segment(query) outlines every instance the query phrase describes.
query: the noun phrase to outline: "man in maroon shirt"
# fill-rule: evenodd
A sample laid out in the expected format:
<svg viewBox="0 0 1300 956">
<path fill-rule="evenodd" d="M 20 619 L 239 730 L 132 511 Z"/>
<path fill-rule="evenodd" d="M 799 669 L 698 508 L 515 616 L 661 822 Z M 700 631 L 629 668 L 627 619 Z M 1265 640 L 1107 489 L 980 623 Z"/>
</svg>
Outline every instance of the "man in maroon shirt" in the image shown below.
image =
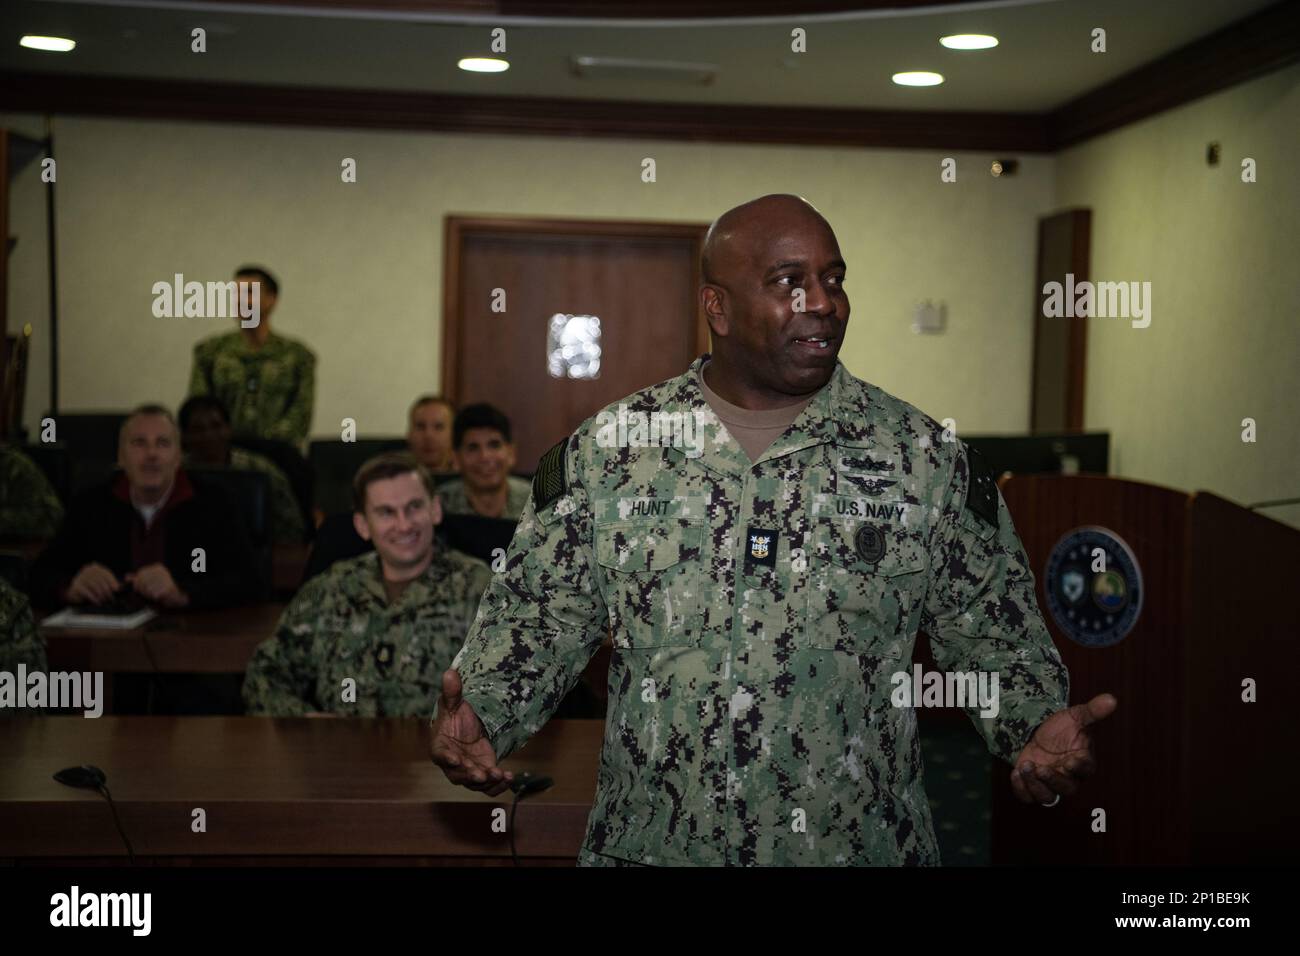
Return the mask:
<svg viewBox="0 0 1300 956">
<path fill-rule="evenodd" d="M 62 603 L 103 605 L 121 597 L 170 608 L 227 606 L 256 598 L 260 586 L 252 551 L 240 516 L 220 489 L 198 485 L 180 468 L 181 452 L 177 427 L 170 413 L 160 405 L 144 405 L 133 411 L 120 428 L 118 462 L 123 472 L 108 483 L 84 493 L 72 503 L 59 534 L 34 565 L 31 573 L 33 603 L 50 608 Z"/>
</svg>

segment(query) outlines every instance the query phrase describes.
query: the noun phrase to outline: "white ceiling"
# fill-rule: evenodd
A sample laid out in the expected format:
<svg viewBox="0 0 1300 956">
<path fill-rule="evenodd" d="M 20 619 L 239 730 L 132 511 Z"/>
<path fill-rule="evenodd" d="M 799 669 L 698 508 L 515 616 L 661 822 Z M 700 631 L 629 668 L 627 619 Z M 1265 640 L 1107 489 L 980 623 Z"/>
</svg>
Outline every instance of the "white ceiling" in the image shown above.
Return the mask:
<svg viewBox="0 0 1300 956">
<path fill-rule="evenodd" d="M 813 16 L 751 21 L 633 25 L 618 21 L 516 22 L 500 17 L 471 22 L 447 17 L 402 18 L 280 8 L 265 13 L 216 3 L 122 0 L 0 0 L 5 5 L 0 36 L 0 69 L 296 86 L 323 86 L 490 95 L 899 109 L 1035 112 L 1050 110 L 1090 89 L 1271 4 L 1275 0 L 1021 0 L 886 14 Z M 704 87 L 663 79 L 584 79 L 573 76 L 568 62 L 577 55 L 711 63 L 720 67 L 716 81 Z M 487 55 L 493 26 L 506 26 L 508 72 L 490 75 L 468 74 L 455 67 L 459 56 Z M 937 43 L 939 36 L 957 32 L 992 33 L 1002 41 L 993 51 L 948 51 Z M 17 46 L 23 32 L 69 36 L 79 43 L 71 54 L 41 53 Z M 895 87 L 889 77 L 901 70 L 938 70 L 948 81 L 937 88 Z M 807 29 L 807 53 L 790 52 L 790 30 L 797 25 Z M 1094 55 L 1089 48 L 1093 27 L 1107 30 L 1107 53 Z M 190 53 L 190 30 L 207 29 L 207 53 Z"/>
</svg>

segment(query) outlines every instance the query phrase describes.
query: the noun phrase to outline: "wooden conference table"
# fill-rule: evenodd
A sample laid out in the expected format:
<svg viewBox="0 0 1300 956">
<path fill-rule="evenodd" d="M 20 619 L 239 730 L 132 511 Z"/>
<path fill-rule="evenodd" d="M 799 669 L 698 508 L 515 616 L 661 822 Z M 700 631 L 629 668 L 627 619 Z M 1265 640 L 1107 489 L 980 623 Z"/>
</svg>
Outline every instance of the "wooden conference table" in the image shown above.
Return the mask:
<svg viewBox="0 0 1300 956">
<path fill-rule="evenodd" d="M 267 603 L 218 610 L 164 613 L 139 628 L 123 630 L 91 628 L 42 628 L 51 670 L 102 671 L 106 673 L 157 671 L 163 673 L 243 673 L 257 645 L 270 637 L 286 605 L 279 603 Z"/>
<path fill-rule="evenodd" d="M 156 864 L 229 863 L 510 865 L 510 837 L 493 826 L 493 810 L 504 807 L 507 823 L 513 793 L 492 797 L 451 785 L 428 757 L 428 722 L 422 719 L 194 717 L 17 717 L 0 720 L 0 864 L 126 862 L 126 853 L 104 797 L 55 782 L 51 775 L 63 768 L 87 763 L 101 768 L 138 861 Z M 520 801 L 515 822 L 516 846 L 522 863 L 573 866 L 593 800 L 604 721 L 555 719 L 503 766 L 552 777 L 554 787 Z M 191 827 L 195 808 L 206 812 L 206 833 L 194 833 Z"/>
<path fill-rule="evenodd" d="M 122 630 L 91 628 L 40 628 L 45 640 L 49 668 L 53 671 L 103 672 L 106 676 L 103 687 L 104 714 L 114 713 L 114 674 L 243 674 L 257 646 L 271 637 L 285 605 L 276 602 L 225 609 L 162 614 L 139 628 Z"/>
<path fill-rule="evenodd" d="M 139 628 L 124 630 L 88 628 L 40 628 L 46 642 L 49 669 L 53 671 L 102 672 L 106 675 L 138 673 L 243 674 L 257 646 L 271 637 L 286 604 L 268 603 L 218 610 L 165 613 Z M 584 674 L 588 684 L 598 696 L 603 698 L 611 651 L 608 643 L 595 653 Z M 113 709 L 112 680 L 106 679 L 104 686 L 104 711 L 110 715 Z"/>
<path fill-rule="evenodd" d="M 108 675 L 123 673 L 172 673 L 243 674 L 257 646 L 271 636 L 286 605 L 282 600 L 218 610 L 166 612 L 140 628 L 126 630 L 87 628 L 40 628 L 45 640 L 50 670 L 64 671 L 100 671 Z M 305 545 L 276 545 L 273 556 L 276 593 L 290 593 L 300 581 L 308 550 Z M 105 681 L 106 713 L 112 709 L 112 680 Z M 21 542 L 28 552 L 36 553 L 46 542 Z"/>
</svg>

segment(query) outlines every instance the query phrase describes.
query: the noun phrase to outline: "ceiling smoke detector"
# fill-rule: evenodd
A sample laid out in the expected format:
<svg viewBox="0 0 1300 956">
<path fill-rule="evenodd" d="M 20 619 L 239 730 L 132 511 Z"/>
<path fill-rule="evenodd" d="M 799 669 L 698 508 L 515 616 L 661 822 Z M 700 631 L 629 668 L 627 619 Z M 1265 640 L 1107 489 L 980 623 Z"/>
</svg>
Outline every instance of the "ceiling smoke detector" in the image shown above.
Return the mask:
<svg viewBox="0 0 1300 956">
<path fill-rule="evenodd" d="M 721 70 L 716 64 L 625 58 L 589 56 L 574 56 L 569 59 L 572 74 L 580 78 L 601 80 L 610 79 L 644 81 L 662 81 L 692 85 L 710 85 Z"/>
</svg>

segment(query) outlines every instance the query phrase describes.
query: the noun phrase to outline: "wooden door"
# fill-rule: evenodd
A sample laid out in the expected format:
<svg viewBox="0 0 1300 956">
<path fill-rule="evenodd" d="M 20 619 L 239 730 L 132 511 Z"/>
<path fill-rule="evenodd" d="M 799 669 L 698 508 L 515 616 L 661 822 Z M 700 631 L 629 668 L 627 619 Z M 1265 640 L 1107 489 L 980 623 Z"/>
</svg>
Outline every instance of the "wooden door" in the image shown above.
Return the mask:
<svg viewBox="0 0 1300 956">
<path fill-rule="evenodd" d="M 448 217 L 446 225 L 445 300 L 443 327 L 443 391 L 459 405 L 486 400 L 501 409 L 511 420 L 518 456 L 516 471 L 532 473 L 540 454 L 605 405 L 647 386 L 679 374 L 708 346 L 707 327 L 698 304 L 699 254 L 706 225 Z M 556 377 L 548 366 L 548 330 L 555 315 L 596 316 L 600 325 L 600 368 L 596 378 Z"/>
<path fill-rule="evenodd" d="M 1044 317 L 1042 305 L 1044 284 L 1055 281 L 1065 286 L 1067 274 L 1072 274 L 1075 285 L 1089 278 L 1091 211 L 1077 208 L 1046 217 L 1039 220 L 1037 271 L 1034 301 L 1036 306 L 1031 404 L 1031 433 L 1036 434 L 1059 434 L 1084 431 L 1084 401 L 1087 319 L 1082 317 Z"/>
</svg>

